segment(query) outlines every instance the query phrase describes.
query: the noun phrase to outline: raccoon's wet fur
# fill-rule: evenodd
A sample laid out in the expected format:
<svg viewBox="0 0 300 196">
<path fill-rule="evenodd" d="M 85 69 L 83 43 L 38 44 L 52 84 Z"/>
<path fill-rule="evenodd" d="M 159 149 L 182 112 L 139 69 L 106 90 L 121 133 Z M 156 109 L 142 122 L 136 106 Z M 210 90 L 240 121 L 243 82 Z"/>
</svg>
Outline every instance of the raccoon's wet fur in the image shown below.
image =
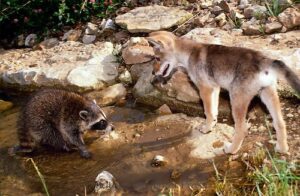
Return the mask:
<svg viewBox="0 0 300 196">
<path fill-rule="evenodd" d="M 33 95 L 22 111 L 18 123 L 18 130 L 19 146 L 14 147 L 14 152 L 30 152 L 38 145 L 44 145 L 52 147 L 56 150 L 70 151 L 70 148 L 77 147 L 82 157 L 88 158 L 92 155 L 86 149 L 82 136 L 86 130 L 97 130 L 112 129 L 112 126 L 108 123 L 105 115 L 96 102 L 89 99 L 76 93 L 55 89 L 48 89 L 46 90 L 42 90 Z"/>
</svg>

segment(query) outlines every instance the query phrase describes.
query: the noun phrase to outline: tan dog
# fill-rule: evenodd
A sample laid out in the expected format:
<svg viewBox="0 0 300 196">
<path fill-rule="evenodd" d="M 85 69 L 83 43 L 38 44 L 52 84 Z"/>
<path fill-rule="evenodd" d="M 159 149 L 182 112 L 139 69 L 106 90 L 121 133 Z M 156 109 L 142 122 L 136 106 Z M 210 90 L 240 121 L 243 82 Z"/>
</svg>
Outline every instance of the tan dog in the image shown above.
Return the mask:
<svg viewBox="0 0 300 196">
<path fill-rule="evenodd" d="M 219 45 L 213 45 L 197 43 L 191 40 L 177 37 L 169 32 L 160 31 L 160 32 L 151 33 L 148 40 L 154 47 L 157 62 L 154 67 L 154 76 L 152 83 L 166 82 L 176 71 L 180 67 L 184 69 L 193 83 L 197 86 L 201 97 L 203 101 L 206 118 L 206 125 L 200 131 L 207 133 L 217 122 L 219 93 L 221 87 L 229 91 L 232 113 L 235 123 L 235 132 L 232 143 L 225 144 L 225 152 L 235 154 L 240 148 L 243 140 L 247 133 L 247 129 L 246 116 L 249 104 L 255 95 L 259 94 L 263 102 L 267 107 L 273 119 L 273 123 L 276 130 L 277 140 L 275 150 L 281 153 L 288 153 L 287 135 L 285 123 L 282 116 L 279 99 L 276 89 L 278 75 L 282 75 L 295 90 L 300 93 L 300 80 L 294 72 L 281 61 L 268 58 L 259 52 L 250 49 L 235 47 L 230 47 Z"/>
</svg>

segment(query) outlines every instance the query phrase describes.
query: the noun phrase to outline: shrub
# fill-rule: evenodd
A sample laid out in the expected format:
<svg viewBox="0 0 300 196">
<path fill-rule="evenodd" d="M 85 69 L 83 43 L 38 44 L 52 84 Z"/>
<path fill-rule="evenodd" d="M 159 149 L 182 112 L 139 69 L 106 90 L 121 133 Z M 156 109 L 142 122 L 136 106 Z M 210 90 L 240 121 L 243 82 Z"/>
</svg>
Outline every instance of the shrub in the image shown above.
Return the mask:
<svg viewBox="0 0 300 196">
<path fill-rule="evenodd" d="M 92 16 L 103 18 L 112 13 L 117 7 L 121 5 L 123 1 L 119 0 L 45 0 L 5 0 L 0 2 L 0 38 L 9 37 L 14 37 L 18 34 L 36 32 L 40 33 L 64 26 L 65 25 L 73 25 L 81 21 L 86 21 L 90 20 Z"/>
</svg>

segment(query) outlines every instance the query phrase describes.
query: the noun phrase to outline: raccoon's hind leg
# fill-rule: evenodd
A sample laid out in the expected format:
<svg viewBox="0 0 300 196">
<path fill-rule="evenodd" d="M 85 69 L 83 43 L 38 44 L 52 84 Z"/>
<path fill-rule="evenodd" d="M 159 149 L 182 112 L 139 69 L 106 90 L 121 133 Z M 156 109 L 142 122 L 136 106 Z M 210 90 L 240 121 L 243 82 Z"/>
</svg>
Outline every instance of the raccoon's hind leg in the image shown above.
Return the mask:
<svg viewBox="0 0 300 196">
<path fill-rule="evenodd" d="M 71 151 L 68 147 L 66 142 L 59 131 L 50 124 L 48 123 L 42 123 L 44 124 L 40 127 L 43 127 L 43 130 L 39 131 L 39 134 L 41 135 L 36 135 L 37 139 L 38 139 L 40 144 L 42 145 L 49 146 L 57 151 L 67 151 L 67 152 Z"/>
</svg>

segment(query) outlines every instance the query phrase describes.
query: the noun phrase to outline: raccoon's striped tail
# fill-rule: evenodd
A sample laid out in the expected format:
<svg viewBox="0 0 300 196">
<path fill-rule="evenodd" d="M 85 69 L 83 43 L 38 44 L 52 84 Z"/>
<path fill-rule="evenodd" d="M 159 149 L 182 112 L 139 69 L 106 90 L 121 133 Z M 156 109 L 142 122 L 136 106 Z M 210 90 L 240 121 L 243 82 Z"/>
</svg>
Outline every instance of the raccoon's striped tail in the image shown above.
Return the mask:
<svg viewBox="0 0 300 196">
<path fill-rule="evenodd" d="M 291 70 L 285 63 L 279 60 L 274 60 L 272 64 L 272 66 L 277 72 L 281 73 L 294 90 L 296 90 L 297 93 L 300 94 L 300 80 L 296 73 Z"/>
<path fill-rule="evenodd" d="M 29 133 L 24 126 L 24 123 L 19 123 L 19 126 L 17 132 L 19 141 L 19 145 L 17 145 L 8 149 L 8 154 L 12 156 L 19 153 L 29 153 L 33 151 L 34 149 L 35 143 L 33 139 Z"/>
</svg>

